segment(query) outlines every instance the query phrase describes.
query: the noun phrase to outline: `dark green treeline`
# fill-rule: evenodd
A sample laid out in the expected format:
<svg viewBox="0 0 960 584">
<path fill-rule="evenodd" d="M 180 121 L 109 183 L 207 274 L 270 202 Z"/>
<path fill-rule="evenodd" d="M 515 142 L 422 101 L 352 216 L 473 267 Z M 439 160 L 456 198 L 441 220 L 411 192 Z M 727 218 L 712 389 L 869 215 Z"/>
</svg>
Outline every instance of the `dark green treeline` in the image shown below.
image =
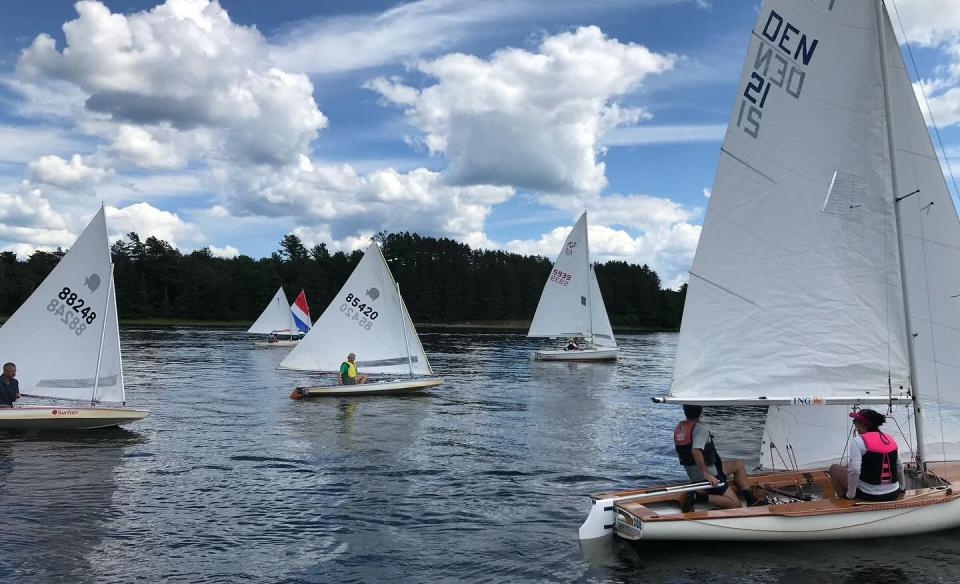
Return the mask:
<svg viewBox="0 0 960 584">
<path fill-rule="evenodd" d="M 256 260 L 245 255 L 232 259 L 214 258 L 207 249 L 183 254 L 168 243 L 152 236 L 143 240 L 134 232 L 112 246 L 120 318 L 133 319 L 165 318 L 170 319 L 253 321 L 281 284 L 291 300 L 304 287 L 314 320 L 320 315 L 362 256 L 362 252 L 330 254 L 323 244 L 307 249 L 296 235 L 285 236 L 273 256 Z M 472 250 L 468 245 L 446 238 L 422 237 L 414 233 L 377 235 L 415 321 L 427 323 L 450 323 L 531 319 L 552 264 L 547 258 L 496 251 Z M 685 291 L 662 290 L 658 275 L 650 268 L 617 261 L 597 265 L 596 274 L 613 325 L 674 330 L 679 326 Z M 0 252 L 0 314 L 12 314 L 57 263 L 63 252 L 35 252 L 27 261 L 19 261 L 12 252 Z"/>
</svg>

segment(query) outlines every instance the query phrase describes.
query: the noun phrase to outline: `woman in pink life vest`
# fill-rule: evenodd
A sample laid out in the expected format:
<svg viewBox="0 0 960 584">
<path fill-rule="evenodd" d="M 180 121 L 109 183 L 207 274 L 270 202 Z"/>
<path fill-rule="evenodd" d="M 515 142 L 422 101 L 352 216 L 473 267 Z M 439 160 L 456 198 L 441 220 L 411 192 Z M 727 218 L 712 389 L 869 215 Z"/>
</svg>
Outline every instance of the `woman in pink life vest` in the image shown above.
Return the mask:
<svg viewBox="0 0 960 584">
<path fill-rule="evenodd" d="M 885 416 L 873 410 L 865 409 L 849 413 L 858 434 L 850 441 L 848 466 L 834 465 L 830 466 L 830 476 L 836 493 L 842 497 L 867 501 L 891 501 L 897 499 L 902 492 L 903 476 L 903 467 L 898 455 L 898 447 L 893 437 L 880 431 L 879 427 L 886 422 Z"/>
</svg>

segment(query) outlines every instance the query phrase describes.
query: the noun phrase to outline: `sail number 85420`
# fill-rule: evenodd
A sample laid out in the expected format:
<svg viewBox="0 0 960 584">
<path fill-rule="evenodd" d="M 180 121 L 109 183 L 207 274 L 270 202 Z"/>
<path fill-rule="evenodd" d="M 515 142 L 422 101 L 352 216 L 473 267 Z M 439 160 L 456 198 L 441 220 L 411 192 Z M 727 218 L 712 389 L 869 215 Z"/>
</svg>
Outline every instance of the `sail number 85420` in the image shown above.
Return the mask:
<svg viewBox="0 0 960 584">
<path fill-rule="evenodd" d="M 370 330 L 380 313 L 373 310 L 373 307 L 361 301 L 359 297 L 349 292 L 345 298 L 345 302 L 341 304 L 340 311 L 352 320 L 357 322 L 359 326 L 366 330 Z"/>
<path fill-rule="evenodd" d="M 58 317 L 60 321 L 78 336 L 82 335 L 88 325 L 92 325 L 97 317 L 97 313 L 88 306 L 85 300 L 79 297 L 77 293 L 73 291 L 68 287 L 64 287 L 57 296 L 48 303 L 45 309 Z"/>
</svg>

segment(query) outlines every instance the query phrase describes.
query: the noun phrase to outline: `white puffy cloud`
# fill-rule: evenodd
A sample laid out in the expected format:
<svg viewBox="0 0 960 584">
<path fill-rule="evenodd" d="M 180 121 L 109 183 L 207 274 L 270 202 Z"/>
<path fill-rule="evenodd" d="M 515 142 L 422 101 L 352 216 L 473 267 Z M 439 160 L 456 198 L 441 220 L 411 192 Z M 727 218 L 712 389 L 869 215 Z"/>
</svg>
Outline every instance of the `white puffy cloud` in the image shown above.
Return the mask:
<svg viewBox="0 0 960 584">
<path fill-rule="evenodd" d="M 238 257 L 240 253 L 239 249 L 231 245 L 227 245 L 220 247 L 213 245 L 209 245 L 207 248 L 211 253 L 215 257 L 230 259 Z"/>
<path fill-rule="evenodd" d="M 187 246 L 203 240 L 203 236 L 195 226 L 182 220 L 177 214 L 155 208 L 149 204 L 141 202 L 121 208 L 107 206 L 106 210 L 108 226 L 112 235 L 123 235 L 129 232 L 137 232 L 144 240 L 151 235 L 171 243 L 174 247 Z"/>
<path fill-rule="evenodd" d="M 5 226 L 32 227 L 47 229 L 62 230 L 67 226 L 63 217 L 53 210 L 49 202 L 43 197 L 38 189 L 22 188 L 20 193 L 14 194 L 0 192 L 0 224 Z"/>
<path fill-rule="evenodd" d="M 61 188 L 68 191 L 91 192 L 91 188 L 105 179 L 112 174 L 112 170 L 98 167 L 94 165 L 88 164 L 89 160 L 75 153 L 68 161 L 56 155 L 47 155 L 29 163 L 28 167 L 31 180 L 36 183 L 41 183 Z"/>
<path fill-rule="evenodd" d="M 537 52 L 513 48 L 497 51 L 488 59 L 457 53 L 416 63 L 416 70 L 437 82 L 420 90 L 395 79 L 377 78 L 367 85 L 387 101 L 403 107 L 407 121 L 423 133 L 422 141 L 432 153 L 445 155 L 451 162 L 445 174 L 452 185 L 498 184 L 548 191 L 597 192 L 606 186 L 605 165 L 597 160 L 601 137 L 611 129 L 649 117 L 643 109 L 619 106 L 616 99 L 636 90 L 647 76 L 670 70 L 676 58 L 655 53 L 642 46 L 606 37 L 599 28 L 591 26 L 543 38 Z"/>
<path fill-rule="evenodd" d="M 22 184 L 17 193 L 0 192 L 0 242 L 7 242 L 0 249 L 14 252 L 20 257 L 26 257 L 38 249 L 48 250 L 71 245 L 75 238 L 68 226 L 66 219 L 59 213 L 54 210 L 39 190 Z"/>
<path fill-rule="evenodd" d="M 460 186 L 446 184 L 443 174 L 420 168 L 404 173 L 391 168 L 360 174 L 350 165 L 315 165 L 305 157 L 297 167 L 271 171 L 261 168 L 232 177 L 236 181 L 243 181 L 240 192 L 245 194 L 234 203 L 239 212 L 248 211 L 261 215 L 292 215 L 302 222 L 333 223 L 332 230 L 312 238 L 331 244 L 344 238 L 373 233 L 384 229 L 392 231 L 414 231 L 426 234 L 445 235 L 475 242 L 487 241 L 483 235 L 485 221 L 493 206 L 509 199 L 514 193 L 513 188 L 484 185 Z M 309 229 L 309 223 L 300 225 Z"/>
<path fill-rule="evenodd" d="M 109 149 L 112 154 L 121 160 L 143 168 L 156 169 L 168 169 L 180 167 L 186 163 L 173 144 L 159 141 L 151 132 L 144 128 L 126 124 L 118 126 L 116 135 Z"/>
<path fill-rule="evenodd" d="M 236 25 L 218 3 L 205 0 L 170 0 L 148 11 L 125 15 L 112 12 L 99 1 L 82 0 L 75 5 L 79 17 L 63 25 L 66 47 L 59 51 L 53 38 L 41 33 L 21 54 L 16 67 L 21 84 L 39 86 L 68 83 L 85 92 L 85 110 L 111 122 L 142 127 L 138 134 L 121 129 L 113 146 L 117 153 L 151 167 L 175 167 L 180 161 L 152 137 L 147 141 L 144 128 L 165 127 L 201 134 L 196 139 L 209 147 L 203 154 L 244 163 L 287 164 L 303 153 L 327 121 L 312 98 L 313 87 L 306 75 L 289 73 L 275 67 L 270 61 L 266 41 L 255 28 Z"/>
<path fill-rule="evenodd" d="M 687 270 L 692 262 L 702 226 L 688 223 L 676 223 L 638 235 L 633 235 L 626 230 L 595 224 L 589 225 L 588 231 L 592 260 L 597 261 L 619 260 L 648 265 L 657 272 L 664 287 L 676 288 L 687 281 Z M 506 249 L 519 253 L 529 253 L 542 255 L 554 259 L 573 226 L 572 225 L 558 227 L 533 240 L 512 240 L 505 245 Z"/>
<path fill-rule="evenodd" d="M 701 227 L 694 223 L 702 215 L 702 209 L 686 207 L 669 199 L 640 194 L 603 196 L 591 195 L 575 197 L 559 195 L 545 195 L 540 197 L 540 203 L 575 214 L 588 208 L 589 235 L 592 258 L 599 261 L 622 260 L 648 265 L 659 273 L 663 285 L 674 288 L 686 281 L 687 271 L 695 253 Z M 538 239 L 509 241 L 506 246 L 509 250 L 524 253 L 537 253 L 553 259 L 572 228 L 572 222 L 570 226 L 561 226 L 541 235 Z"/>
<path fill-rule="evenodd" d="M 960 124 L 960 0 L 913 0 L 897 4 L 906 38 L 900 40 L 924 47 L 939 47 L 948 60 L 947 64 L 938 68 L 934 78 L 925 80 L 914 85 L 921 105 L 925 105 L 923 93 L 926 93 L 926 101 L 936 123 L 942 127 Z"/>
</svg>

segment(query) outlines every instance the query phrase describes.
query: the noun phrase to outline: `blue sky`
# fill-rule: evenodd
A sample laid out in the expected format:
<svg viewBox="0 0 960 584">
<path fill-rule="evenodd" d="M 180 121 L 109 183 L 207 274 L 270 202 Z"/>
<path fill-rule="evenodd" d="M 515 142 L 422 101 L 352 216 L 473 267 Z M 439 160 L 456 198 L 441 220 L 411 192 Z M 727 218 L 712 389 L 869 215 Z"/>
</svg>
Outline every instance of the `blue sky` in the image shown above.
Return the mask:
<svg viewBox="0 0 960 584">
<path fill-rule="evenodd" d="M 671 286 L 683 281 L 696 244 L 721 141 L 759 2 L 734 0 L 470 1 L 466 0 L 277 2 L 182 0 L 67 3 L 43 0 L 0 5 L 0 133 L 0 248 L 26 254 L 34 249 L 68 245 L 102 200 L 115 237 L 129 230 L 161 236 L 185 250 L 211 246 L 216 254 L 267 256 L 286 232 L 339 249 L 360 248 L 370 233 L 383 229 L 449 236 L 477 245 L 553 255 L 581 209 L 590 209 L 594 255 L 651 264 Z M 899 4 L 923 79 L 934 98 L 948 152 L 960 152 L 960 0 L 901 0 Z"/>
</svg>

